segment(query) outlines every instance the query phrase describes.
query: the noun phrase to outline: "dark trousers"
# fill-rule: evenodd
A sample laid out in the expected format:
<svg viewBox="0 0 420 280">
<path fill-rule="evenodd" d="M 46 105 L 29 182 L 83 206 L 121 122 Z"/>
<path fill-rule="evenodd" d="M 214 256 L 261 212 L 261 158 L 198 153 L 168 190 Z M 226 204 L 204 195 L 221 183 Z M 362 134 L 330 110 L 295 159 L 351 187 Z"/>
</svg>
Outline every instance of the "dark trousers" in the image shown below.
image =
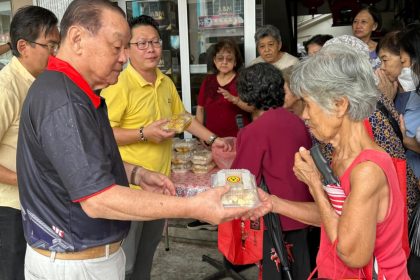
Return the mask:
<svg viewBox="0 0 420 280">
<path fill-rule="evenodd" d="M 291 249 L 294 261 L 295 262 L 290 262 L 292 273 L 293 280 L 306 280 L 310 273 L 310 262 L 308 242 L 307 237 L 308 233 L 308 229 L 300 229 L 302 230 L 287 231 L 283 232 L 284 237 L 284 241 L 288 243 L 293 245 L 292 249 Z M 263 280 L 275 280 L 286 279 L 282 273 L 281 267 L 279 267 L 280 273 L 277 270 L 275 262 L 271 260 L 271 248 L 274 248 L 273 243 L 267 230 L 264 231 L 263 254 L 263 263 L 262 267 L 263 273 Z"/>
<path fill-rule="evenodd" d="M 0 280 L 17 280 L 24 279 L 24 263 L 26 247 L 26 243 L 23 232 L 21 211 L 13 208 L 5 207 L 0 207 Z"/>
</svg>

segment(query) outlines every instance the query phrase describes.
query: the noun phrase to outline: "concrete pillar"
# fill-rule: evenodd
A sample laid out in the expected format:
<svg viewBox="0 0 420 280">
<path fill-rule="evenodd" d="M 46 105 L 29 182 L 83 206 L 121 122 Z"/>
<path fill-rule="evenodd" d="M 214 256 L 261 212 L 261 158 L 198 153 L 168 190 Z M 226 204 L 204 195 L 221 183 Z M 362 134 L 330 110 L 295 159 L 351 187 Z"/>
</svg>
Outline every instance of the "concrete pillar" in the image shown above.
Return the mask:
<svg viewBox="0 0 420 280">
<path fill-rule="evenodd" d="M 14 15 L 16 11 L 20 8 L 24 6 L 31 5 L 33 5 L 33 0 L 11 0 L 12 15 Z"/>
</svg>

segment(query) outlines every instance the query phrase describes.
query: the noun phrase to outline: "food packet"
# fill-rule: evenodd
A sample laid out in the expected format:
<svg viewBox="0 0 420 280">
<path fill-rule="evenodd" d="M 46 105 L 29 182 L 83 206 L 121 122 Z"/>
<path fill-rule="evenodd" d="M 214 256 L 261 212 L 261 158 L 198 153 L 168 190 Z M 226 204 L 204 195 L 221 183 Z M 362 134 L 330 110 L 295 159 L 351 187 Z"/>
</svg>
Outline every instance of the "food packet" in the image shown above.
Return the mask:
<svg viewBox="0 0 420 280">
<path fill-rule="evenodd" d="M 172 172 L 177 173 L 185 173 L 191 170 L 192 164 L 191 162 L 185 162 L 187 163 L 171 164 L 171 168 Z"/>
<path fill-rule="evenodd" d="M 224 207 L 246 207 L 253 208 L 260 204 L 260 201 L 257 193 L 257 189 L 255 177 L 249 170 L 243 169 L 223 169 L 212 175 L 211 180 L 213 187 L 217 187 L 227 185 L 231 187 L 229 191 L 223 195 L 222 199 L 222 203 Z"/>
<path fill-rule="evenodd" d="M 189 152 L 194 150 L 197 145 L 198 141 L 194 138 L 182 139 L 178 138 L 174 138 L 173 143 L 172 145 L 174 150 L 178 152 Z"/>
<path fill-rule="evenodd" d="M 198 150 L 194 151 L 191 161 L 193 162 L 193 164 L 201 165 L 205 165 L 211 162 L 212 162 L 212 152 L 206 149 L 201 149 L 203 150 Z"/>
<path fill-rule="evenodd" d="M 215 163 L 212 161 L 206 164 L 200 165 L 202 164 L 193 164 L 192 167 L 192 171 L 197 174 L 203 174 L 207 173 L 212 170 L 215 166 Z"/>
<path fill-rule="evenodd" d="M 190 114 L 184 113 L 176 115 L 175 116 L 174 114 L 168 122 L 161 126 L 162 129 L 168 131 L 172 131 L 178 133 L 182 133 L 189 126 L 192 121 L 192 117 Z"/>
<path fill-rule="evenodd" d="M 175 164 L 180 164 L 190 162 L 192 157 L 192 152 L 179 152 L 173 151 L 172 154 L 171 162 Z"/>
</svg>

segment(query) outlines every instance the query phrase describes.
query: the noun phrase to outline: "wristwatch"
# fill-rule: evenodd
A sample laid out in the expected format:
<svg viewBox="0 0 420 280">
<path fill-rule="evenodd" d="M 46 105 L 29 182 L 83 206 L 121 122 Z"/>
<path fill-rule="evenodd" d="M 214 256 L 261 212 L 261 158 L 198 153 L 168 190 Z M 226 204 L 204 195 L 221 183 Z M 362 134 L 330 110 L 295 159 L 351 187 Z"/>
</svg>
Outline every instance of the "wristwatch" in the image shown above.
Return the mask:
<svg viewBox="0 0 420 280">
<path fill-rule="evenodd" d="M 211 146 L 218 137 L 217 135 L 213 134 L 212 134 L 206 142 L 207 145 L 210 146 Z"/>
</svg>

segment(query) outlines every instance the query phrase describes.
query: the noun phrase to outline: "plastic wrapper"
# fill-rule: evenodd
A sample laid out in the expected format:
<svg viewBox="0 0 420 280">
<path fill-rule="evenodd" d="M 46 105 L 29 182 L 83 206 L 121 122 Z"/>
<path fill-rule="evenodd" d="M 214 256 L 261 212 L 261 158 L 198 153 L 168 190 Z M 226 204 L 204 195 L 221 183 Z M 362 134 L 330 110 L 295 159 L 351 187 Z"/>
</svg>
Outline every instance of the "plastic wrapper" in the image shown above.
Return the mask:
<svg viewBox="0 0 420 280">
<path fill-rule="evenodd" d="M 231 187 L 227 193 L 223 195 L 222 199 L 222 203 L 224 207 L 247 207 L 252 208 L 257 206 L 260 202 L 258 197 L 255 176 L 251 174 L 248 170 L 244 169 L 223 169 L 214 174 L 211 178 L 212 186 L 215 187 L 227 185 Z"/>
<path fill-rule="evenodd" d="M 194 163 L 192 164 L 202 165 L 206 165 L 213 161 L 211 160 L 213 159 L 211 151 L 210 151 L 206 149 L 201 149 L 203 150 L 196 150 L 193 154 L 191 161 Z"/>
<path fill-rule="evenodd" d="M 172 158 L 171 160 L 173 164 L 181 164 L 190 162 L 192 158 L 192 152 L 174 152 L 176 151 L 172 152 Z"/>
<path fill-rule="evenodd" d="M 172 131 L 177 133 L 181 133 L 189 126 L 192 121 L 193 117 L 189 114 L 183 113 L 184 114 L 173 115 L 169 122 L 162 125 L 162 129 L 166 130 L 167 131 Z"/>
<path fill-rule="evenodd" d="M 174 150 L 178 152 L 186 152 L 193 151 L 197 146 L 198 141 L 197 140 L 193 138 L 185 139 L 174 138 L 173 143 L 172 145 Z"/>
<path fill-rule="evenodd" d="M 172 172 L 177 173 L 185 173 L 191 170 L 192 164 L 189 160 L 188 162 L 184 163 L 180 163 L 176 164 L 172 163 L 171 168 Z"/>
<path fill-rule="evenodd" d="M 193 164 L 192 167 L 192 171 L 197 174 L 201 174 L 210 172 L 216 166 L 214 162 L 212 161 L 208 163 L 203 165 L 199 164 Z"/>
<path fill-rule="evenodd" d="M 180 173 L 172 172 L 171 179 L 174 183 L 175 188 L 177 196 L 188 197 L 193 196 L 204 191 L 211 189 L 211 184 L 210 179 L 212 174 L 218 170 L 213 170 L 208 173 L 200 174 L 195 174 L 190 171 L 184 173 Z"/>
<path fill-rule="evenodd" d="M 223 149 L 214 145 L 212 145 L 212 153 L 213 159 L 217 166 L 221 169 L 229 169 L 231 166 L 235 158 L 236 154 L 236 138 L 234 137 L 226 137 L 224 138 L 230 145 L 234 146 L 233 147 L 232 151 L 223 151 Z"/>
</svg>

